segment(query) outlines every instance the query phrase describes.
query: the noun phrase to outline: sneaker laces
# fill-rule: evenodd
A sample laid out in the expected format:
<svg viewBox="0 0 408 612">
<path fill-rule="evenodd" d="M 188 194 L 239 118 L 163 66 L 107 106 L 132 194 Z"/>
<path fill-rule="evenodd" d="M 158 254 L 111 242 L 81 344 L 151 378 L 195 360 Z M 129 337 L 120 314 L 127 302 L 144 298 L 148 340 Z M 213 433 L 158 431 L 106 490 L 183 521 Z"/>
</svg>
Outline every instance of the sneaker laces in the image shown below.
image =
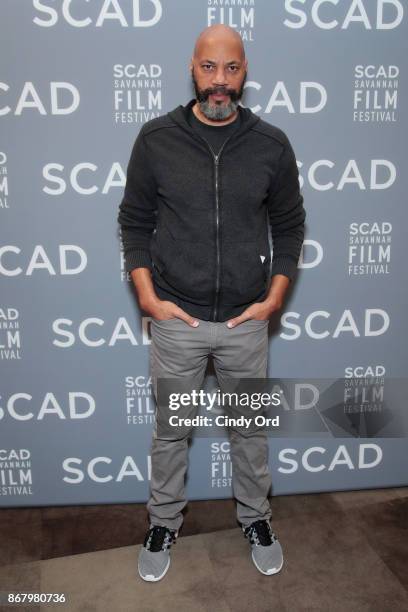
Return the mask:
<svg viewBox="0 0 408 612">
<path fill-rule="evenodd" d="M 157 552 L 169 549 L 172 544 L 176 542 L 176 532 L 171 530 L 164 526 L 152 526 L 148 531 L 145 537 L 144 543 L 144 547 L 152 552 Z"/>
<path fill-rule="evenodd" d="M 252 523 L 248 528 L 243 528 L 244 536 L 250 540 L 251 544 L 266 546 L 270 546 L 277 540 L 277 536 L 272 529 L 269 522 L 265 520 L 259 520 Z"/>
</svg>

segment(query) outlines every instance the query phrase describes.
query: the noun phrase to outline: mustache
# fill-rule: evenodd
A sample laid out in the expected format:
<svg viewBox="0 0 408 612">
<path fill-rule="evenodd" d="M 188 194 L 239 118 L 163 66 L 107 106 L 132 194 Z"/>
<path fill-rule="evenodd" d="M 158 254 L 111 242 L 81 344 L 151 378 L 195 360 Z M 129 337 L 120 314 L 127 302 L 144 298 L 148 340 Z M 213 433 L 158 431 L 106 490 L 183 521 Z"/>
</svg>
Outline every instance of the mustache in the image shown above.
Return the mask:
<svg viewBox="0 0 408 612">
<path fill-rule="evenodd" d="M 225 87 L 226 86 L 219 86 L 217 87 L 204 89 L 199 92 L 200 96 L 200 101 L 206 101 L 210 95 L 217 94 L 226 95 L 230 96 L 231 100 L 235 101 L 239 99 L 239 93 L 237 90 Z"/>
</svg>

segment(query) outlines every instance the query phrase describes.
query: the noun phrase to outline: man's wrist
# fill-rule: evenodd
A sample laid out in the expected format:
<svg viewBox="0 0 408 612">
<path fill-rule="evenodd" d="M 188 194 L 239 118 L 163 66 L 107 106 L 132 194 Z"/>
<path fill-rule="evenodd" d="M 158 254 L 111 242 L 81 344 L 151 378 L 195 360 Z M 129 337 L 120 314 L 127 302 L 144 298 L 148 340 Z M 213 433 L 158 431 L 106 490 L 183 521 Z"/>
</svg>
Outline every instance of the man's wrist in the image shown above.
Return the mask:
<svg viewBox="0 0 408 612">
<path fill-rule="evenodd" d="M 147 312 L 151 309 L 157 306 L 161 300 L 160 299 L 156 294 L 154 295 L 149 295 L 149 296 L 139 300 L 140 307 L 145 311 Z"/>
<path fill-rule="evenodd" d="M 286 291 L 291 282 L 289 277 L 285 275 L 281 274 L 276 274 L 272 276 L 272 282 L 270 286 L 269 291 L 265 299 L 265 303 L 272 305 L 278 304 L 282 304 L 283 302 Z"/>
<path fill-rule="evenodd" d="M 271 309 L 271 312 L 276 311 L 274 310 L 280 309 L 283 303 L 283 296 L 278 294 L 272 294 L 267 296 L 267 297 L 264 301 L 265 305 Z"/>
</svg>

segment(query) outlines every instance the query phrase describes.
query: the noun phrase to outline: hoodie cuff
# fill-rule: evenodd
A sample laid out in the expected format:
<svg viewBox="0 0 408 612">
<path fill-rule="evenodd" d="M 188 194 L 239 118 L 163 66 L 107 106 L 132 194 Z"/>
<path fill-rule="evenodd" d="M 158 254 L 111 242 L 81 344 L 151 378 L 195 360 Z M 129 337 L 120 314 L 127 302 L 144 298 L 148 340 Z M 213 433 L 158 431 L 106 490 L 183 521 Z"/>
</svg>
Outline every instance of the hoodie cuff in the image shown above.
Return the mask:
<svg viewBox="0 0 408 612">
<path fill-rule="evenodd" d="M 272 269 L 271 276 L 277 274 L 281 274 L 287 276 L 292 282 L 297 272 L 297 263 L 292 256 L 281 256 L 272 262 Z"/>
<path fill-rule="evenodd" d="M 138 249 L 134 249 L 125 253 L 125 269 L 128 273 L 137 268 L 148 268 L 152 271 L 152 265 L 150 253 L 148 250 Z"/>
</svg>

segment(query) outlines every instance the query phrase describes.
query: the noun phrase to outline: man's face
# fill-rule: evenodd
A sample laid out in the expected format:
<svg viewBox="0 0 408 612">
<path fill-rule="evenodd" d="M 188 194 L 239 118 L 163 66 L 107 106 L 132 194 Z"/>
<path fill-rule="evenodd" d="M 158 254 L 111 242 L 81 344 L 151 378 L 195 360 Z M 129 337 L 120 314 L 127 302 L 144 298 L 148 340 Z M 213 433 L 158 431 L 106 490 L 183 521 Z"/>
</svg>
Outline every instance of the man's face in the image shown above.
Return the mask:
<svg viewBox="0 0 408 612">
<path fill-rule="evenodd" d="M 222 44 L 218 41 L 201 45 L 198 54 L 192 61 L 191 72 L 197 101 L 201 111 L 208 119 L 215 121 L 222 121 L 228 119 L 237 109 L 240 98 L 241 99 L 246 78 L 246 63 L 237 45 L 231 44 Z"/>
</svg>

